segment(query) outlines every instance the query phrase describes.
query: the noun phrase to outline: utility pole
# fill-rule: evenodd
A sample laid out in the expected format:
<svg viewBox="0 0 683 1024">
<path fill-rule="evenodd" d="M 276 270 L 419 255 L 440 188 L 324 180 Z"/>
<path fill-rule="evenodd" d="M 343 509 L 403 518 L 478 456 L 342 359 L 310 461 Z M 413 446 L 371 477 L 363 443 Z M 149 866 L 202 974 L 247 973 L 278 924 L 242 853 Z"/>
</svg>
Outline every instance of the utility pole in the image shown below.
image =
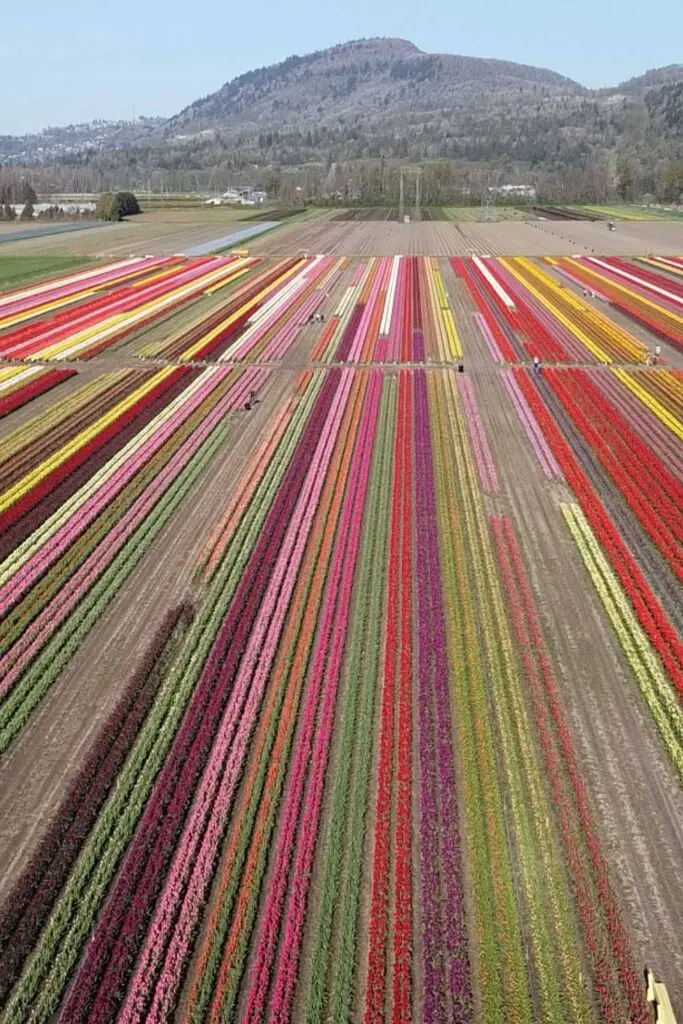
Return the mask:
<svg viewBox="0 0 683 1024">
<path fill-rule="evenodd" d="M 422 171 L 421 168 L 416 168 L 414 172 L 415 176 L 415 201 L 414 220 L 418 222 L 421 218 L 421 175 Z"/>
<path fill-rule="evenodd" d="M 399 206 L 399 222 L 403 224 L 404 216 L 404 171 L 401 166 L 400 173 L 400 183 Z"/>
</svg>

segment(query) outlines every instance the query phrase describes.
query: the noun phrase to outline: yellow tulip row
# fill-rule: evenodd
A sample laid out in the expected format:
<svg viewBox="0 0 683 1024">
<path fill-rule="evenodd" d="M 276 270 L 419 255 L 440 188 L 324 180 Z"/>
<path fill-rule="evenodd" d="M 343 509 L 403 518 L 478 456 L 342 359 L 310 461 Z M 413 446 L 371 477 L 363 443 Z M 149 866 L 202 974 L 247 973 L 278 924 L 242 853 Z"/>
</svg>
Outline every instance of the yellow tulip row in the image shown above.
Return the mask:
<svg viewBox="0 0 683 1024">
<path fill-rule="evenodd" d="M 641 375 L 614 367 L 612 371 L 616 377 L 654 413 L 660 421 L 672 431 L 679 440 L 683 440 L 683 420 L 668 409 L 643 386 L 638 379 Z M 676 380 L 670 374 L 671 380 Z M 677 388 L 677 383 L 671 387 Z"/>
<path fill-rule="evenodd" d="M 149 319 L 155 313 L 159 315 L 188 298 L 198 289 L 198 280 L 194 280 L 173 289 L 131 310 L 112 315 L 70 335 L 66 338 L 42 349 L 28 359 L 66 359 L 77 358 L 94 345 L 105 342 L 123 330 L 129 330 Z M 205 289 L 234 274 L 238 268 L 234 263 L 224 264 L 204 276 L 200 281 Z"/>
<path fill-rule="evenodd" d="M 430 403 L 435 421 L 440 417 L 443 425 L 434 431 L 437 438 L 443 430 L 448 456 L 437 460 L 437 483 L 441 513 L 448 517 L 448 481 L 455 475 L 461 526 L 467 550 L 466 562 L 471 572 L 469 583 L 480 624 L 481 649 L 478 656 L 489 680 L 488 713 L 499 751 L 500 791 L 505 793 L 509 831 L 514 846 L 525 917 L 531 925 L 527 931 L 533 976 L 543 1018 L 556 1021 L 592 1021 L 581 974 L 581 945 L 567 893 L 563 856 L 559 855 L 551 799 L 545 784 L 545 773 L 535 736 L 530 710 L 499 578 L 499 573 L 454 372 L 442 380 L 430 379 Z M 524 1020 L 529 1012 L 518 995 L 507 1005 L 508 1020 Z M 462 666 L 462 647 L 456 636 L 451 638 L 455 665 Z M 443 544 L 448 544 L 452 530 L 444 521 L 440 532 Z M 490 937 L 482 935 L 479 939 L 485 944 Z"/>
<path fill-rule="evenodd" d="M 609 363 L 613 361 L 646 362 L 647 348 L 627 331 L 562 285 L 525 256 L 500 261 L 552 314 L 562 324 L 591 352 L 600 363 Z"/>
<path fill-rule="evenodd" d="M 427 257 L 426 262 L 428 273 L 428 291 L 435 336 L 437 353 L 440 361 L 449 362 L 454 359 L 462 357 L 462 349 L 449 299 L 445 287 L 437 259 L 433 257 Z"/>
<path fill-rule="evenodd" d="M 53 471 L 66 461 L 79 449 L 85 445 L 98 434 L 112 424 L 129 409 L 133 407 L 150 391 L 156 387 L 167 377 L 175 372 L 175 368 L 169 367 L 161 370 L 139 388 L 118 403 L 110 410 L 99 418 L 88 428 L 80 432 L 64 446 L 26 474 L 22 478 L 0 495 L 0 514 L 9 508 L 35 487 Z"/>
<path fill-rule="evenodd" d="M 647 636 L 637 620 L 624 590 L 604 554 L 592 529 L 579 505 L 574 503 L 562 503 L 561 510 L 593 583 L 615 631 L 674 766 L 683 782 L 683 711 L 675 691 L 667 679 Z"/>
<path fill-rule="evenodd" d="M 0 564 L 0 586 L 5 584 L 82 506 L 95 493 L 174 415 L 180 406 L 188 401 L 206 382 L 215 370 L 210 368 L 193 381 L 171 402 L 166 406 L 118 452 L 46 520 Z M 166 368 L 157 374 L 79 436 L 82 443 L 86 443 L 110 422 L 143 397 L 170 374 L 174 372 L 174 368 Z M 55 466 L 64 461 L 66 449 L 70 453 L 80 447 L 76 440 L 55 453 Z M 113 375 L 106 375 L 104 379 L 111 384 Z M 47 463 L 43 463 L 37 467 L 37 471 L 43 470 Z"/>
</svg>

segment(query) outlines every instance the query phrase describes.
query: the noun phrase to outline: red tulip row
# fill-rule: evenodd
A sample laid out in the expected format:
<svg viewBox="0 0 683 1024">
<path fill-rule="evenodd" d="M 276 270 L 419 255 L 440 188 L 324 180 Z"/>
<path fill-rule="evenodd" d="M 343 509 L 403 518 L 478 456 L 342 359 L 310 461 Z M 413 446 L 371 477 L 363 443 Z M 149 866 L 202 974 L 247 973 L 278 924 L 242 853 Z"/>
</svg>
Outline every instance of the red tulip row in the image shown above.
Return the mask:
<svg viewBox="0 0 683 1024">
<path fill-rule="evenodd" d="M 597 836 L 582 775 L 578 765 L 565 712 L 548 655 L 528 578 L 511 521 L 505 516 L 492 516 L 492 523 L 498 558 L 536 721 L 538 733 L 550 783 L 580 920 L 591 957 L 595 988 L 599 998 L 603 1020 L 617 1024 L 626 1019 L 639 1024 L 647 1024 L 650 1016 L 615 896 Z"/>
<path fill-rule="evenodd" d="M 188 386 L 198 371 L 190 368 L 188 376 L 178 376 L 168 389 L 160 393 L 148 404 L 138 404 L 136 415 L 117 432 L 113 432 L 105 443 L 94 448 L 81 464 L 54 486 L 8 529 L 0 533 L 0 558 L 4 558 L 14 550 L 86 483 L 101 468 Z M 19 453 L 17 463 L 10 467 L 13 478 L 21 479 L 26 469 L 33 469 L 62 447 L 65 433 L 67 444 L 74 430 L 63 432 L 50 429 L 41 431 L 35 442 Z M 88 425 L 98 419 L 116 403 L 109 400 L 108 391 L 81 410 L 83 418 Z M 117 383 L 112 390 L 118 398 L 125 397 L 151 377 L 146 370 L 143 375 L 132 373 Z M 78 423 L 81 417 L 75 417 Z"/>
<path fill-rule="evenodd" d="M 680 325 L 675 322 L 676 312 L 662 304 L 658 305 L 656 294 L 647 291 L 643 293 L 633 290 L 632 283 L 611 275 L 602 268 L 593 264 L 585 265 L 578 260 L 562 261 L 571 267 L 571 276 L 578 284 L 590 288 L 599 287 L 605 298 L 611 306 L 679 349 L 683 349 L 683 340 L 681 336 Z M 669 290 L 671 282 L 662 279 L 653 274 L 660 286 L 665 285 Z M 628 269 L 632 274 L 635 268 L 627 264 Z M 596 278 L 599 283 L 596 287 Z"/>
<path fill-rule="evenodd" d="M 128 406 L 119 416 L 104 424 L 100 430 L 90 436 L 88 440 L 50 470 L 33 486 L 27 487 L 20 496 L 0 514 L 0 532 L 4 532 L 33 508 L 47 495 L 53 492 L 64 481 L 73 476 L 76 470 L 114 438 L 119 444 L 123 430 L 145 411 L 151 407 L 160 396 L 165 394 L 191 371 L 187 368 L 178 368 L 162 379 L 136 402 Z"/>
<path fill-rule="evenodd" d="M 249 275 L 247 282 L 233 291 L 227 300 L 191 326 L 189 330 L 185 330 L 171 336 L 155 346 L 153 354 L 169 358 L 183 357 L 184 352 L 193 349 L 192 359 L 201 359 L 211 355 L 214 359 L 223 352 L 258 309 L 263 300 L 256 302 L 264 291 L 271 288 L 282 278 L 288 279 L 290 273 L 300 261 L 294 258 L 268 265 L 261 273 Z M 242 313 L 236 320 L 232 319 L 241 309 Z M 207 340 L 203 346 L 198 345 L 206 336 Z M 221 331 L 220 325 L 230 321 Z"/>
<path fill-rule="evenodd" d="M 0 418 L 25 405 L 37 396 L 50 390 L 76 373 L 71 370 L 46 370 L 38 373 L 25 382 L 21 382 L 14 388 L 4 388 L 0 399 Z"/>
<path fill-rule="evenodd" d="M 399 379 L 398 409 L 395 442 L 396 458 L 392 494 L 387 593 L 396 596 L 388 611 L 385 637 L 373 862 L 369 931 L 368 970 L 364 1018 L 365 1024 L 383 1023 L 387 986 L 387 938 L 389 923 L 392 848 L 396 848 L 397 865 L 400 856 L 401 870 L 395 872 L 397 926 L 394 954 L 396 972 L 394 976 L 395 1021 L 407 1019 L 404 1012 L 409 1009 L 410 979 L 410 871 L 406 874 L 406 854 L 409 862 L 410 830 L 410 758 L 411 736 L 410 718 L 411 638 L 411 534 L 412 374 L 402 373 Z M 394 768 L 398 760 L 395 753 L 397 726 L 401 776 L 401 802 L 393 815 Z M 399 705 L 399 724 L 395 723 L 395 708 Z"/>
<path fill-rule="evenodd" d="M 642 442 L 582 371 L 566 371 L 548 370 L 545 376 L 585 438 L 592 446 L 603 466 L 618 488 L 642 525 L 664 556 L 679 579 L 683 582 L 683 556 L 681 546 L 683 539 L 683 490 L 675 479 L 668 474 L 657 458 Z"/>
<path fill-rule="evenodd" d="M 678 692 L 683 696 L 683 644 L 644 577 L 633 556 L 625 544 L 593 488 L 526 372 L 517 367 L 515 373 L 519 384 L 534 412 L 548 442 L 583 510 L 605 551 L 622 584 L 640 622 L 670 675 Z"/>
<path fill-rule="evenodd" d="M 249 991 L 246 1014 L 254 1023 L 261 1020 L 263 971 L 268 969 L 270 929 L 279 916 L 282 942 L 272 981 L 272 1006 L 267 1019 L 275 1024 L 287 1024 L 291 1019 L 317 840 L 321 826 L 322 804 L 336 712 L 339 685 L 352 603 L 352 592 L 378 417 L 382 382 L 381 374 L 375 370 L 370 376 L 338 531 L 338 543 L 328 576 L 327 600 L 321 616 L 318 640 L 311 668 L 312 690 L 324 680 L 314 740 L 311 744 L 308 785 L 297 816 L 298 843 L 282 832 L 276 853 L 272 905 L 269 892 L 263 931 L 257 953 L 260 977 L 254 979 Z M 279 888 L 278 870 L 286 862 L 291 872 L 287 895 Z M 290 802 L 295 797 L 293 787 L 288 796 L 284 819 L 292 821 Z M 306 761 L 304 744 L 296 753 L 293 765 L 293 775 L 299 759 Z"/>
<path fill-rule="evenodd" d="M 505 318 L 499 312 L 488 290 L 485 289 L 480 279 L 475 277 L 469 261 L 459 257 L 453 257 L 450 262 L 456 274 L 464 280 L 472 297 L 484 319 L 505 362 L 514 363 L 519 362 L 519 357 L 512 343 L 514 335 Z"/>
<path fill-rule="evenodd" d="M 47 322 L 39 321 L 28 326 L 6 332 L 0 339 L 0 351 L 5 358 L 26 360 L 46 352 L 50 356 L 61 355 L 66 358 L 89 358 L 156 319 L 162 310 L 165 315 L 202 291 L 207 277 L 231 261 L 218 262 L 210 258 L 182 262 L 167 273 L 149 275 L 149 279 L 142 282 L 142 287 L 132 286 L 116 289 L 111 293 L 74 306 Z M 78 338 L 78 346 L 72 350 L 69 341 Z"/>
</svg>

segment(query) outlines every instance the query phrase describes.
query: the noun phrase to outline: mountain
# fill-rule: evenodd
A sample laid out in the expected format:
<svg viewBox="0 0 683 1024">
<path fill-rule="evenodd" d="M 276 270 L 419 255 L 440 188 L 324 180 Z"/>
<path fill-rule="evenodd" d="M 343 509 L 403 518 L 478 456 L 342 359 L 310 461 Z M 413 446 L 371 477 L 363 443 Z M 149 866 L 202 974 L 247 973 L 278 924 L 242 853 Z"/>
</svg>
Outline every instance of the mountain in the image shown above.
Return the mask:
<svg viewBox="0 0 683 1024">
<path fill-rule="evenodd" d="M 650 70 L 639 76 L 634 77 L 620 84 L 618 90 L 624 92 L 641 92 L 653 87 L 671 85 L 683 82 L 683 64 L 674 64 Z"/>
<path fill-rule="evenodd" d="M 276 65 L 249 72 L 223 85 L 218 91 L 190 105 L 166 124 L 166 136 L 215 127 L 227 132 L 250 128 L 295 127 L 301 130 L 359 117 L 385 123 L 403 117 L 430 117 L 436 110 L 447 116 L 457 110 L 494 106 L 513 97 L 517 103 L 539 98 L 575 97 L 587 92 L 579 84 L 552 71 L 500 60 L 424 53 L 413 44 L 401 39 L 382 38 L 355 41 L 301 57 L 296 55 Z"/>
<path fill-rule="evenodd" d="M 583 168 L 593 181 L 598 167 L 605 181 L 614 181 L 617 166 L 630 165 L 623 178 L 654 192 L 670 164 L 683 159 L 683 65 L 654 69 L 612 88 L 593 90 L 550 70 L 495 59 L 424 53 L 408 40 L 378 37 L 350 42 L 242 74 L 168 119 L 141 119 L 132 123 L 80 125 L 20 138 L 0 138 L 0 160 L 16 165 L 39 164 L 79 167 L 80 188 L 90 187 L 90 182 L 138 185 L 156 170 L 172 177 L 176 187 L 197 187 L 201 171 L 216 170 L 224 177 L 263 167 L 319 166 L 367 160 L 455 161 L 511 174 L 534 171 L 560 173 Z"/>
</svg>

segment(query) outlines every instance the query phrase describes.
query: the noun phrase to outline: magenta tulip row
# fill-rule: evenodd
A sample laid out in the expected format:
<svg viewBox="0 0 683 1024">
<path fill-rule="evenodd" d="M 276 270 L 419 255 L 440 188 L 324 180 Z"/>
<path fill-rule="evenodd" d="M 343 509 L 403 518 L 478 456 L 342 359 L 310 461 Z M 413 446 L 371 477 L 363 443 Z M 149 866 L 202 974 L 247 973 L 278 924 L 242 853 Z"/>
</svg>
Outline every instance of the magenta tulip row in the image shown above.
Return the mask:
<svg viewBox="0 0 683 1024">
<path fill-rule="evenodd" d="M 437 515 L 426 381 L 424 372 L 415 373 L 415 468 L 416 552 L 419 569 L 416 579 L 418 630 L 418 686 L 420 822 L 419 826 L 420 877 L 422 932 L 422 968 L 424 980 L 424 1021 L 428 1024 L 449 1020 L 456 1022 L 470 1021 L 471 989 L 465 920 L 464 896 L 455 772 L 452 744 L 452 715 L 449 696 L 449 677 L 437 529 Z"/>
</svg>

